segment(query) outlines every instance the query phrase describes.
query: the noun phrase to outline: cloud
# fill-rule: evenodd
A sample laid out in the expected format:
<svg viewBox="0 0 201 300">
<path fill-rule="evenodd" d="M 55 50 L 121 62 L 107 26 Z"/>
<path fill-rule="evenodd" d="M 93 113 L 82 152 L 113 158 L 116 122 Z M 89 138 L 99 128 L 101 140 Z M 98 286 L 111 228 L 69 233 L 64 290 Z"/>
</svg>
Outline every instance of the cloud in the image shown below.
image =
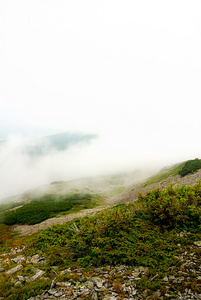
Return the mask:
<svg viewBox="0 0 201 300">
<path fill-rule="evenodd" d="M 134 133 L 129 138 L 128 134 L 121 132 L 117 132 L 113 134 L 103 135 L 95 139 L 84 139 L 71 144 L 66 149 L 61 149 L 54 147 L 50 144 L 48 139 L 43 139 L 41 143 L 31 141 L 20 136 L 12 136 L 5 142 L 0 144 L 0 176 L 1 180 L 0 199 L 9 196 L 22 193 L 29 189 L 48 184 L 54 181 L 64 181 L 86 177 L 112 174 L 122 172 L 131 172 L 139 169 L 143 171 L 154 172 L 158 170 L 166 165 L 179 162 L 184 158 L 188 158 L 188 151 L 182 155 L 175 147 L 174 149 L 175 153 L 168 153 L 168 151 L 163 151 L 154 147 L 154 143 L 148 136 L 143 144 L 139 145 L 142 140 L 140 136 Z M 39 155 L 26 150 L 35 145 L 43 147 Z"/>
<path fill-rule="evenodd" d="M 111 174 L 116 172 L 129 171 L 135 170 L 139 167 L 139 163 L 136 163 L 136 158 L 133 160 L 131 153 L 128 150 L 125 157 L 125 150 L 119 146 L 115 152 L 114 149 L 115 146 L 112 140 L 103 142 L 103 138 L 101 138 L 89 141 L 81 141 L 76 143 L 72 143 L 67 149 L 59 150 L 54 147 L 50 146 L 49 142 L 42 142 L 43 148 L 42 154 L 36 155 L 26 150 L 33 146 L 34 142 L 19 136 L 11 136 L 7 142 L 1 143 L 0 148 L 0 176 L 1 180 L 0 199 L 5 197 L 24 192 L 28 189 L 51 183 L 53 181 L 64 180 L 68 180 L 91 176 Z"/>
</svg>

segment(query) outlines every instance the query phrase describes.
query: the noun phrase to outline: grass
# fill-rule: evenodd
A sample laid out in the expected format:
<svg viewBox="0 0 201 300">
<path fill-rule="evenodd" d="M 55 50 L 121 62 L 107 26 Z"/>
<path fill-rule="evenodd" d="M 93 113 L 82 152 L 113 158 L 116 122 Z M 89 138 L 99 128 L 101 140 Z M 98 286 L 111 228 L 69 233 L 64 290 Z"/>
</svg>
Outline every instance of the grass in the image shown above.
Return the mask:
<svg viewBox="0 0 201 300">
<path fill-rule="evenodd" d="M 126 188 L 122 186 L 120 187 L 114 188 L 113 190 L 106 193 L 103 193 L 103 195 L 105 195 L 107 197 L 112 197 L 122 193 L 125 189 Z"/>
<path fill-rule="evenodd" d="M 152 184 L 157 183 L 168 178 L 169 176 L 174 175 L 174 176 L 178 174 L 179 174 L 180 170 L 181 171 L 185 164 L 185 162 L 183 163 L 178 165 L 166 171 L 162 171 L 155 175 L 150 177 L 143 185 L 144 187 L 149 186 Z"/>
</svg>

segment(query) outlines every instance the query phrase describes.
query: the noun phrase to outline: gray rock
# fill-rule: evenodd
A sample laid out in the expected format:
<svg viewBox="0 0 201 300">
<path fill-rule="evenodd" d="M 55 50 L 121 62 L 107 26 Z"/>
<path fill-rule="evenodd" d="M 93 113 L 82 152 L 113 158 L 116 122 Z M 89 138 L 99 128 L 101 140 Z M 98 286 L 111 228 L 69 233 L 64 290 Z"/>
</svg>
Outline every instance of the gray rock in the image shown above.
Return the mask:
<svg viewBox="0 0 201 300">
<path fill-rule="evenodd" d="M 18 280 L 21 281 L 25 281 L 25 278 L 23 276 L 19 275 L 17 275 Z"/>
<path fill-rule="evenodd" d="M 102 288 L 105 281 L 105 280 L 102 279 L 98 277 L 92 277 L 91 280 L 95 285 L 96 286 L 98 287 L 96 288 Z"/>
<path fill-rule="evenodd" d="M 70 273 L 71 271 L 71 269 L 69 268 L 67 269 L 66 269 L 60 272 L 60 275 L 64 275 Z"/>
<path fill-rule="evenodd" d="M 19 286 L 23 284 L 22 283 L 21 281 L 17 281 L 15 284 L 15 286 Z"/>
<path fill-rule="evenodd" d="M 6 275 L 11 275 L 19 271 L 23 266 L 20 264 L 15 267 L 11 269 L 6 272 Z"/>
<path fill-rule="evenodd" d="M 83 290 L 92 290 L 94 287 L 94 282 L 92 281 L 86 281 L 85 283 L 81 284 L 80 289 Z"/>
<path fill-rule="evenodd" d="M 37 254 L 33 256 L 30 261 L 31 261 L 32 264 L 35 264 L 46 265 L 46 261 L 44 257 L 42 257 L 38 254 Z"/>
<path fill-rule="evenodd" d="M 17 264 L 21 264 L 25 259 L 26 258 L 22 255 L 20 255 L 16 257 L 11 260 Z"/>
<path fill-rule="evenodd" d="M 95 291 L 92 291 L 91 295 L 90 293 L 90 299 L 93 300 L 98 300 L 98 297 L 96 292 Z"/>
<path fill-rule="evenodd" d="M 197 247 L 201 247 L 201 241 L 197 241 L 193 243 L 195 244 L 193 245 L 199 246 Z"/>
<path fill-rule="evenodd" d="M 107 295 L 102 299 L 105 300 L 116 300 L 117 298 L 111 295 Z"/>
<path fill-rule="evenodd" d="M 37 273 L 25 281 L 30 282 L 32 282 L 43 276 L 43 275 L 45 272 L 41 270 L 38 270 Z"/>
<path fill-rule="evenodd" d="M 169 280 L 167 276 L 166 275 L 163 279 L 163 281 L 168 282 Z"/>
</svg>

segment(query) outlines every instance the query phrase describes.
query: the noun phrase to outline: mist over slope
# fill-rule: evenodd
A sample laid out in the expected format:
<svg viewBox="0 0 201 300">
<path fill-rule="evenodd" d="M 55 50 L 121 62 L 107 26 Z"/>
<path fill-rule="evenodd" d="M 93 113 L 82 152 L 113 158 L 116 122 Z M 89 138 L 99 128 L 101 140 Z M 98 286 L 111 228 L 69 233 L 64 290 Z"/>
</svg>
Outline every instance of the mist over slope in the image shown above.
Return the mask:
<svg viewBox="0 0 201 300">
<path fill-rule="evenodd" d="M 130 150 L 129 142 L 126 144 L 121 141 L 114 143 L 113 137 L 105 139 L 95 134 L 86 134 L 68 132 L 42 138 L 37 140 L 31 141 L 20 136 L 11 136 L 8 140 L 1 143 L 0 148 L 0 176 L 1 180 L 0 199 L 25 192 L 28 189 L 36 188 L 38 186 L 45 185 L 55 181 L 64 181 L 93 176 L 100 176 L 109 174 L 113 174 L 125 172 L 132 172 L 139 169 L 148 172 L 148 176 L 153 167 L 143 165 L 137 155 Z"/>
</svg>

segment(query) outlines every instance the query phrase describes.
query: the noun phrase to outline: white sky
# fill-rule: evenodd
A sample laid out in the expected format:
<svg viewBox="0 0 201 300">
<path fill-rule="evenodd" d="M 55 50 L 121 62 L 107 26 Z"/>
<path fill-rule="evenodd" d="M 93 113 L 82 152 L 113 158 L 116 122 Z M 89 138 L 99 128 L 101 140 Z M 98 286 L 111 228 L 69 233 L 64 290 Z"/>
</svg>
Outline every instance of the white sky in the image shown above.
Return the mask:
<svg viewBox="0 0 201 300">
<path fill-rule="evenodd" d="M 158 159 L 175 162 L 179 160 L 199 157 L 201 148 L 200 130 L 201 126 L 200 108 L 201 92 L 201 0 L 139 0 L 126 1 L 110 0 L 92 1 L 44 0 L 0 0 L 0 140 L 16 133 L 31 138 L 67 131 L 83 131 L 89 133 L 99 133 L 104 144 L 102 154 L 109 151 L 111 155 L 129 155 L 144 159 Z"/>
</svg>

